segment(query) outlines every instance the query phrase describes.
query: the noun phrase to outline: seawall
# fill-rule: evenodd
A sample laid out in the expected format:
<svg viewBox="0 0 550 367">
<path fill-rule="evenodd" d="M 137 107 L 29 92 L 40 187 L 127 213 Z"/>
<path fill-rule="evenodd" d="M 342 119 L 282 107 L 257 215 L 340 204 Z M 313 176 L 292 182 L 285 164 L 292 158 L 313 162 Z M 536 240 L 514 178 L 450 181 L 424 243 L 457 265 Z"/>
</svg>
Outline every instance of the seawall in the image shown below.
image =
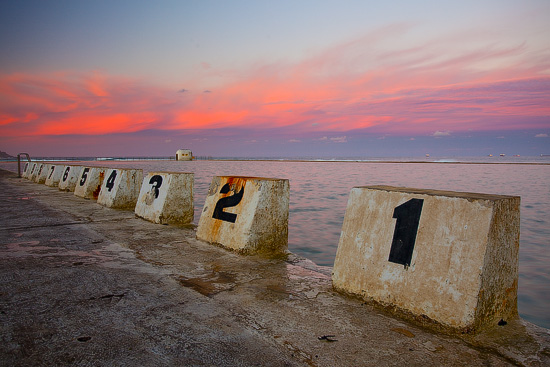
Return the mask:
<svg viewBox="0 0 550 367">
<path fill-rule="evenodd" d="M 394 317 L 383 309 L 333 291 L 329 268 L 321 267 L 291 254 L 287 259 L 271 260 L 255 256 L 245 256 L 196 240 L 194 226 L 158 225 L 136 218 L 133 212 L 111 209 L 54 188 L 17 178 L 15 173 L 0 170 L 0 260 L 1 328 L 0 359 L 3 365 L 111 365 L 282 366 L 497 365 L 550 366 L 550 331 L 518 319 L 477 335 L 449 335 Z"/>
</svg>

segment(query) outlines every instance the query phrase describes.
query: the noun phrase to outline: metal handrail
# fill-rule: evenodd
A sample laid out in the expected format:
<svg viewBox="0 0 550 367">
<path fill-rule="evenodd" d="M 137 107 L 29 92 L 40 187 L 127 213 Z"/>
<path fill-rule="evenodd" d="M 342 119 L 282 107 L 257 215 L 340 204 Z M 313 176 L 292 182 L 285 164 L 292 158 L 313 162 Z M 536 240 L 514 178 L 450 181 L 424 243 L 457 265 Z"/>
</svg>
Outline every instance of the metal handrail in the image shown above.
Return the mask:
<svg viewBox="0 0 550 367">
<path fill-rule="evenodd" d="M 30 164 L 31 160 L 30 157 L 28 153 L 20 153 L 17 155 L 18 163 L 18 177 L 21 178 L 21 169 L 20 167 L 21 155 L 26 155 L 27 159 L 27 160 Z"/>
</svg>

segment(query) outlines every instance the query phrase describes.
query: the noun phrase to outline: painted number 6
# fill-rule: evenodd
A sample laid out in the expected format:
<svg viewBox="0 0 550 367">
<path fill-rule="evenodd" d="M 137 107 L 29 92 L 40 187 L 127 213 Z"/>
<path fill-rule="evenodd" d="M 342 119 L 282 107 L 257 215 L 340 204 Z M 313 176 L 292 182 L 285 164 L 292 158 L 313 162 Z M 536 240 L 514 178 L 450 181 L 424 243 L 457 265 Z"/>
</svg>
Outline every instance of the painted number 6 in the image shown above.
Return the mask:
<svg viewBox="0 0 550 367">
<path fill-rule="evenodd" d="M 70 171 L 70 167 L 67 167 L 64 173 L 63 177 L 63 181 L 64 183 L 67 179 Z"/>
</svg>

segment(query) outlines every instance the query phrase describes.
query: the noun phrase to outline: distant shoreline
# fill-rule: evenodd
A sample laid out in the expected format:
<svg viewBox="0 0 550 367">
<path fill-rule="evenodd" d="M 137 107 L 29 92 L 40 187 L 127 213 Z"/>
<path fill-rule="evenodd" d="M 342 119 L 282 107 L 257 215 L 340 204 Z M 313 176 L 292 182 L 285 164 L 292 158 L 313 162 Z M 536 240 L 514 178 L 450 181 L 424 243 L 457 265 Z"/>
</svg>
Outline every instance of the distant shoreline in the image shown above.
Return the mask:
<svg viewBox="0 0 550 367">
<path fill-rule="evenodd" d="M 527 162 L 499 161 L 490 162 L 484 161 L 436 160 L 400 160 L 384 159 L 380 160 L 352 159 L 312 159 L 290 158 L 207 158 L 200 158 L 193 161 L 224 161 L 247 162 L 274 162 L 307 163 L 364 163 L 409 164 L 465 164 L 470 165 L 474 164 L 493 165 L 550 165 L 550 162 Z M 153 161 L 170 161 L 179 162 L 174 159 L 167 157 L 129 157 L 125 158 L 123 157 L 104 159 L 100 159 L 89 157 L 39 157 L 35 159 L 31 159 L 31 161 L 44 162 L 107 162 Z M 16 163 L 18 159 L 9 158 L 7 159 L 0 159 L 0 163 Z M 181 161 L 185 163 L 190 161 Z M 22 159 L 21 162 L 27 161 Z"/>
</svg>

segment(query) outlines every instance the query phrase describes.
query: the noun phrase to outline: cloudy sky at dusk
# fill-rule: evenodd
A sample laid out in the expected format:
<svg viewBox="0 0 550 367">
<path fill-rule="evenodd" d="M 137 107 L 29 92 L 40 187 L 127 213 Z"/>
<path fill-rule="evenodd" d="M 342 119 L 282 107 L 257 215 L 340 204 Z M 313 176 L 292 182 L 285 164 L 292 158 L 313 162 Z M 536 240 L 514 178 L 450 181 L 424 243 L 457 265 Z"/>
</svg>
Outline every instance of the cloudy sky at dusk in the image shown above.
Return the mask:
<svg viewBox="0 0 550 367">
<path fill-rule="evenodd" d="M 35 156 L 168 156 L 180 148 L 190 148 L 196 156 L 294 157 L 303 156 L 327 157 L 435 156 L 467 156 L 505 153 L 527 155 L 550 154 L 550 2 L 546 0 L 378 1 L 315 0 L 269 1 L 53 1 L 5 0 L 0 3 L 0 150 L 13 154 L 27 152 Z"/>
</svg>

